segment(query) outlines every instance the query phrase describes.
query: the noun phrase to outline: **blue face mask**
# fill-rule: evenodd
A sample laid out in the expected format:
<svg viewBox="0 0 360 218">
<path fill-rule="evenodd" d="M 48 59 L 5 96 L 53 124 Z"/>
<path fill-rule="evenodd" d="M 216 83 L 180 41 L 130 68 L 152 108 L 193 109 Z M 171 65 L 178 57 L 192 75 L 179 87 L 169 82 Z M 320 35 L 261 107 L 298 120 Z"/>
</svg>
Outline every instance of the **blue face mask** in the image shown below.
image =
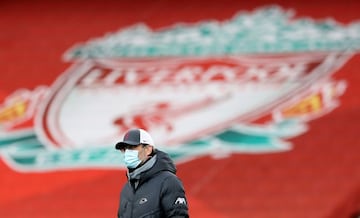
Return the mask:
<svg viewBox="0 0 360 218">
<path fill-rule="evenodd" d="M 125 164 L 127 167 L 132 169 L 137 167 L 141 162 L 141 161 L 138 156 L 139 151 L 135 150 L 126 149 L 124 155 L 124 160 Z"/>
</svg>

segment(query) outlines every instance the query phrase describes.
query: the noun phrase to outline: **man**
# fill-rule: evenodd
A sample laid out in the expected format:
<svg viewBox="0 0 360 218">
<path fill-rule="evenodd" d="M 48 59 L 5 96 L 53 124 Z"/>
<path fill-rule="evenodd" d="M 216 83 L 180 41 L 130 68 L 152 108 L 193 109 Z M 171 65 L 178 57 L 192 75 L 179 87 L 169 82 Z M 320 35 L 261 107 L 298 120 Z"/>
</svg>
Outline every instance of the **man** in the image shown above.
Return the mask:
<svg viewBox="0 0 360 218">
<path fill-rule="evenodd" d="M 149 133 L 142 129 L 132 129 L 125 133 L 123 140 L 115 145 L 115 148 L 121 151 L 124 155 L 124 162 L 128 169 L 127 174 L 128 181 L 124 186 L 121 192 L 118 214 L 118 218 L 136 218 L 140 217 L 144 218 L 149 217 L 155 218 L 170 217 L 175 217 L 182 218 L 189 217 L 188 212 L 188 207 L 184 189 L 182 183 L 176 175 L 176 168 L 173 162 L 165 152 L 155 149 L 153 140 Z"/>
</svg>

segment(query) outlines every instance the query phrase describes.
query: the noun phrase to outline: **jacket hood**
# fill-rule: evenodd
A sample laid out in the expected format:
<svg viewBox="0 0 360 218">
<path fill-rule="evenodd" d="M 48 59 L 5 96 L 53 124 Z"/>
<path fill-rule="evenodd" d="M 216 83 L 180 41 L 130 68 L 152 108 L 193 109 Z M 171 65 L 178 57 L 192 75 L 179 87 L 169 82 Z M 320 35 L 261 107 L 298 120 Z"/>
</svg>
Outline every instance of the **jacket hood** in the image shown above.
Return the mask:
<svg viewBox="0 0 360 218">
<path fill-rule="evenodd" d="M 141 173 L 140 178 L 140 183 L 141 183 L 149 179 L 158 173 L 162 171 L 168 171 L 174 174 L 176 174 L 176 167 L 174 163 L 168 154 L 162 151 L 156 149 L 155 154 L 152 158 L 156 158 L 156 160 L 153 166 L 153 167 L 148 170 Z"/>
</svg>

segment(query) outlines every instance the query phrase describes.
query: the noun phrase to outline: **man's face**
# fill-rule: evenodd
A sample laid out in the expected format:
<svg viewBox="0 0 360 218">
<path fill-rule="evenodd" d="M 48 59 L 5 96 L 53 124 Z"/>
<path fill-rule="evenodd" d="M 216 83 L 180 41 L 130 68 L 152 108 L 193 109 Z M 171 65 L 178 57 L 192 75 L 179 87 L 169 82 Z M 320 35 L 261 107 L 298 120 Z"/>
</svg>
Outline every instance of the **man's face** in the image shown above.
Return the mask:
<svg viewBox="0 0 360 218">
<path fill-rule="evenodd" d="M 146 161 L 149 157 L 149 156 L 152 152 L 153 146 L 149 145 L 146 145 L 140 144 L 136 146 L 129 146 L 123 149 L 121 149 L 121 152 L 125 152 L 126 149 L 131 150 L 137 150 L 138 152 L 138 157 L 141 162 L 142 162 Z"/>
</svg>

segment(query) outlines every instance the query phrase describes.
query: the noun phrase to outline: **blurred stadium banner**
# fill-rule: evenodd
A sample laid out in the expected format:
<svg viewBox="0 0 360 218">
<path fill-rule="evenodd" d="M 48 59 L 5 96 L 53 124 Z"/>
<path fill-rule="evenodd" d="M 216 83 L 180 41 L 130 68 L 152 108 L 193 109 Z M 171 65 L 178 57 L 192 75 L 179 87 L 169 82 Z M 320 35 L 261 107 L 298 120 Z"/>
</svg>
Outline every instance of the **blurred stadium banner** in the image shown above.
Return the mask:
<svg viewBox="0 0 360 218">
<path fill-rule="evenodd" d="M 139 5 L 129 2 L 106 1 L 102 3 L 95 1 L 65 3 L 40 1 L 27 3 L 13 2 L 1 3 L 0 16 L 4 32 L 0 44 L 5 49 L 0 54 L 3 59 L 0 89 L 0 181 L 0 217 L 112 217 L 116 215 L 119 191 L 126 178 L 121 156 L 113 147 L 127 129 L 136 127 L 146 129 L 155 139 L 156 147 L 169 153 L 177 164 L 179 177 L 183 180 L 189 199 L 191 217 L 327 217 L 357 217 L 360 210 L 360 188 L 359 141 L 358 136 L 360 103 L 358 99 L 360 34 L 359 2 L 315 2 L 274 4 L 270 2 L 245 4 L 232 1 L 228 4 L 212 1 L 206 7 L 200 2 L 187 2 L 188 7 L 179 6 L 179 2 L 155 1 L 140 1 Z"/>
</svg>

